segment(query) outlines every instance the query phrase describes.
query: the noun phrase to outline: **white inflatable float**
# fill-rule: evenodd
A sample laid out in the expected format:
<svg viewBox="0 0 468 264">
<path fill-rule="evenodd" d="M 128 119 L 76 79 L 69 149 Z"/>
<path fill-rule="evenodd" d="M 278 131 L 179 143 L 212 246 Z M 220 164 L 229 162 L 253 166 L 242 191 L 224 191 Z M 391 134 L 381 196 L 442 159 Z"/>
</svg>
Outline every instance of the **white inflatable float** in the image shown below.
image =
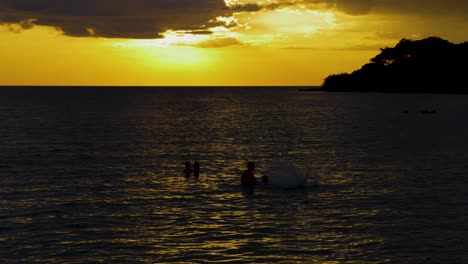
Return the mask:
<svg viewBox="0 0 468 264">
<path fill-rule="evenodd" d="M 309 171 L 303 171 L 292 165 L 288 164 L 282 164 L 280 165 L 276 165 L 269 168 L 265 174 L 268 178 L 268 183 L 274 186 L 287 189 L 292 189 L 306 186 L 306 182 L 309 175 Z"/>
</svg>

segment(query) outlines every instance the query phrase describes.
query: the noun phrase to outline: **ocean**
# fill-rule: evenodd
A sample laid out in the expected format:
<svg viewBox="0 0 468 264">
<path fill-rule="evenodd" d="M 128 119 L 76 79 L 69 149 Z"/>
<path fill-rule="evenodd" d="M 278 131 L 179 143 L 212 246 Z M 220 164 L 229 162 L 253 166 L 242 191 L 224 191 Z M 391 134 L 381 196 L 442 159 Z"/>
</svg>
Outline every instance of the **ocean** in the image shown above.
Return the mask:
<svg viewBox="0 0 468 264">
<path fill-rule="evenodd" d="M 0 263 L 451 263 L 468 263 L 468 95 L 348 93 L 304 92 L 295 87 L 170 87 L 164 88 L 104 87 L 1 87 L 0 92 Z M 260 185 L 247 192 L 240 184 L 240 176 L 250 160 L 256 163 L 255 177 L 264 176 L 273 165 L 288 163 L 300 168 L 308 168 L 310 173 L 306 186 L 294 189 Z M 183 177 L 185 161 L 200 163 L 200 178 Z"/>
</svg>

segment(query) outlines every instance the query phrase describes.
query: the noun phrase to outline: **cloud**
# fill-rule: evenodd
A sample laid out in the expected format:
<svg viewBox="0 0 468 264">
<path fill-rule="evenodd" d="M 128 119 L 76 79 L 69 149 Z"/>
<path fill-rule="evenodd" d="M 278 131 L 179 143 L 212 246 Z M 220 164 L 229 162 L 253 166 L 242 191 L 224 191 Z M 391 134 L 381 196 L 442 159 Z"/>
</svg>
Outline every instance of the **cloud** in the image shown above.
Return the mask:
<svg viewBox="0 0 468 264">
<path fill-rule="evenodd" d="M 312 4 L 323 4 L 329 8 L 334 8 L 350 15 L 362 15 L 370 13 L 391 14 L 416 15 L 421 16 L 434 15 L 438 16 L 443 15 L 467 17 L 468 9 L 468 1 L 462 0 L 380 0 L 305 0 L 305 2 Z"/>
<path fill-rule="evenodd" d="M 375 0 L 306 0 L 282 0 L 274 1 L 262 2 L 255 0 L 244 0 L 239 2 L 235 5 L 230 7 L 237 12 L 254 12 L 262 10 L 270 10 L 279 9 L 287 7 L 296 7 L 312 9 L 334 9 L 339 10 L 345 13 L 353 15 L 359 15 L 368 13 L 374 5 Z"/>
<path fill-rule="evenodd" d="M 240 0 L 237 3 L 243 6 L 249 7 L 247 11 L 269 10 L 293 6 L 317 10 L 318 9 L 333 9 L 351 15 L 365 15 L 371 13 L 394 13 L 401 14 L 424 15 L 453 15 L 467 17 L 468 9 L 468 1 L 462 0 L 374 0 L 280 0 L 269 2 L 265 1 L 261 2 L 256 0 Z"/>
<path fill-rule="evenodd" d="M 0 0 L 0 24 L 14 25 L 14 32 L 29 29 L 35 25 L 55 27 L 66 35 L 80 37 L 93 36 L 97 37 L 147 39 L 161 38 L 166 30 L 184 31 L 195 34 L 210 34 L 210 28 L 223 25 L 216 17 L 230 17 L 235 13 L 246 13 L 285 8 L 293 8 L 315 10 L 337 10 L 348 15 L 359 16 L 373 13 L 378 14 L 398 14 L 416 16 L 425 16 L 430 18 L 438 16 L 457 17 L 467 20 L 468 8 L 468 1 L 462 0 L 318 0 L 284 0 L 268 1 L 246 0 L 134 0 Z"/>
<path fill-rule="evenodd" d="M 192 46 L 203 48 L 218 48 L 230 46 L 241 45 L 243 44 L 237 39 L 232 37 L 225 37 L 223 38 L 215 38 L 202 41 L 195 44 Z"/>
<path fill-rule="evenodd" d="M 419 15 L 426 16 L 424 15 L 437 16 L 454 16 L 467 18 L 468 10 L 468 1 L 462 0 L 414 0 L 410 1 L 406 0 L 394 0 L 392 1 L 380 1 L 375 3 L 374 10 L 378 13 L 389 13 L 409 15 Z"/>
<path fill-rule="evenodd" d="M 0 24 L 25 24 L 25 21 L 33 21 L 33 25 L 52 26 L 71 36 L 96 36 L 114 38 L 126 38 L 147 39 L 162 37 L 161 33 L 169 29 L 202 32 L 218 24 L 214 19 L 219 16 L 229 15 L 232 11 L 228 8 L 223 0 L 134 0 L 130 1 L 126 0 L 0 0 Z"/>
</svg>

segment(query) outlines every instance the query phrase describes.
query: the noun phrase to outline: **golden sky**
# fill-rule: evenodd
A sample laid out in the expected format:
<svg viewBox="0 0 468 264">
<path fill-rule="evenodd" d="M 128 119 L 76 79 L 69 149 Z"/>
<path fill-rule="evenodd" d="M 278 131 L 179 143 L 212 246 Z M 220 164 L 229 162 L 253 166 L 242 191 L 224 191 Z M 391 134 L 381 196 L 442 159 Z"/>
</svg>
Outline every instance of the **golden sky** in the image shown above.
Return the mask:
<svg viewBox="0 0 468 264">
<path fill-rule="evenodd" d="M 443 37 L 453 43 L 468 41 L 468 0 L 279 0 L 275 1 L 233 0 L 0 0 L 0 85 L 147 85 L 151 86 L 184 85 L 321 85 L 324 78 L 333 73 L 350 72 L 359 68 L 380 52 L 380 48 L 393 46 L 402 38 L 419 39 L 431 36 Z"/>
</svg>

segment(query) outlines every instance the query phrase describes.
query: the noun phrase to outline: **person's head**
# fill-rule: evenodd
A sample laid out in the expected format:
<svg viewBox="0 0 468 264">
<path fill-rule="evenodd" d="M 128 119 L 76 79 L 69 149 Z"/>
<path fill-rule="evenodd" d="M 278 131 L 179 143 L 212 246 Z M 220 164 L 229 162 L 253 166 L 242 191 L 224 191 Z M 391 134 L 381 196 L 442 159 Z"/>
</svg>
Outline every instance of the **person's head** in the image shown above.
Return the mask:
<svg viewBox="0 0 468 264">
<path fill-rule="evenodd" d="M 255 163 L 253 162 L 248 162 L 247 165 L 247 169 L 252 171 L 255 170 Z"/>
<path fill-rule="evenodd" d="M 186 163 L 185 161 L 185 167 L 188 168 L 192 165 L 189 164 L 191 163 L 187 161 Z"/>
</svg>

